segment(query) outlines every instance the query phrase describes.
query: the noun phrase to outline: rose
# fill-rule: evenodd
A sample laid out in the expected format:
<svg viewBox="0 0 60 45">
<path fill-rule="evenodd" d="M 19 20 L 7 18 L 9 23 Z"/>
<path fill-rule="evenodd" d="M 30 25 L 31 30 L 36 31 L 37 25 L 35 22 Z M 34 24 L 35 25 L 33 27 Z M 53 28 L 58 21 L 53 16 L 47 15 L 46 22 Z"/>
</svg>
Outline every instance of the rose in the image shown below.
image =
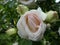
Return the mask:
<svg viewBox="0 0 60 45">
<path fill-rule="evenodd" d="M 34 8 L 38 5 L 35 3 L 37 0 L 17 0 L 17 2 L 18 2 L 29 7 L 30 8 Z"/>
<path fill-rule="evenodd" d="M 37 0 L 16 0 L 19 2 L 25 5 L 29 5 Z"/>
<path fill-rule="evenodd" d="M 38 10 L 31 10 L 27 12 L 23 15 L 21 16 L 17 24 L 18 31 L 18 35 L 22 38 L 29 39 L 34 41 L 38 41 L 38 40 L 42 39 L 44 33 L 46 29 L 46 24 L 43 22 L 46 18 L 46 14 L 43 12 L 42 11 L 39 7 Z"/>
</svg>

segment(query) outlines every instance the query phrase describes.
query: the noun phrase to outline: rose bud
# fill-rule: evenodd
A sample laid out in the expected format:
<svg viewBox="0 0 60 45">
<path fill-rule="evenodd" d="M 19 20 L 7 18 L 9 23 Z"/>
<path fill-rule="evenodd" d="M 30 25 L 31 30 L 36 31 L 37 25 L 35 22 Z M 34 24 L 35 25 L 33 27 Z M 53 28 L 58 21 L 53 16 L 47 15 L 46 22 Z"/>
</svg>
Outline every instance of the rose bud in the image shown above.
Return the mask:
<svg viewBox="0 0 60 45">
<path fill-rule="evenodd" d="M 27 6 L 22 5 L 18 5 L 16 9 L 17 9 L 17 12 L 21 15 L 28 11 L 29 10 Z"/>
<path fill-rule="evenodd" d="M 51 26 L 51 24 L 47 23 L 46 25 L 49 29 Z"/>
<path fill-rule="evenodd" d="M 37 41 L 42 39 L 43 37 L 43 35 L 46 29 L 46 25 L 43 21 L 45 20 L 46 16 L 47 15 L 43 12 L 42 11 L 39 7 L 38 10 L 31 10 L 27 12 L 23 15 L 21 16 L 17 23 L 18 33 L 18 34 L 21 38 L 28 39 L 33 41 Z"/>
<path fill-rule="evenodd" d="M 6 33 L 6 34 L 10 36 L 11 35 L 16 34 L 17 30 L 15 28 L 11 28 L 7 30 Z"/>
<path fill-rule="evenodd" d="M 25 5 L 29 5 L 34 2 L 36 1 L 34 0 L 16 0 L 19 2 Z"/>
<path fill-rule="evenodd" d="M 46 13 L 47 17 L 46 18 L 46 22 L 50 22 L 49 23 L 54 21 L 58 19 L 58 13 L 55 11 L 50 11 Z"/>
<path fill-rule="evenodd" d="M 18 45 L 18 42 L 15 42 L 11 45 Z"/>
</svg>

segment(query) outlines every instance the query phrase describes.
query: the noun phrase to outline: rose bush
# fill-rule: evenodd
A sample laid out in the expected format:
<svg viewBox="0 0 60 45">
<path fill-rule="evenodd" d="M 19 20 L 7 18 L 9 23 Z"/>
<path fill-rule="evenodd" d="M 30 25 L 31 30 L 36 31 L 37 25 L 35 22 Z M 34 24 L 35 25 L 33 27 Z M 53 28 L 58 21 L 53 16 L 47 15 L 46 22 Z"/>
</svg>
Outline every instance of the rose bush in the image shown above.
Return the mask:
<svg viewBox="0 0 60 45">
<path fill-rule="evenodd" d="M 17 26 L 18 30 L 18 34 L 21 38 L 28 39 L 35 41 L 37 41 L 41 39 L 42 39 L 44 33 L 46 29 L 46 24 L 43 22 L 46 18 L 46 14 L 39 8 L 36 10 L 32 10 L 28 11 L 23 15 L 22 15 L 18 21 Z"/>
</svg>

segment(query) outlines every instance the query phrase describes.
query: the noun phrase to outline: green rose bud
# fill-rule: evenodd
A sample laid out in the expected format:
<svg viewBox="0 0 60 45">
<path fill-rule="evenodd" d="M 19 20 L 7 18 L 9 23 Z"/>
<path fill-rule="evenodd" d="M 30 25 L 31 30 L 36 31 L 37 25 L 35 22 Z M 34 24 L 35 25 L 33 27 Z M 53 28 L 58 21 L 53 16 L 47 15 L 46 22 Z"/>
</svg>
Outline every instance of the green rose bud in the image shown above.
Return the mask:
<svg viewBox="0 0 60 45">
<path fill-rule="evenodd" d="M 11 35 L 16 34 L 17 30 L 15 28 L 11 28 L 7 30 L 6 33 L 6 34 Z"/>
<path fill-rule="evenodd" d="M 46 22 L 50 22 L 49 23 L 57 20 L 58 18 L 58 13 L 55 11 L 50 11 L 45 14 L 47 14 L 46 21 Z"/>
<path fill-rule="evenodd" d="M 18 5 L 16 9 L 17 9 L 17 12 L 21 15 L 22 15 L 29 10 L 27 6 L 22 5 Z"/>
</svg>

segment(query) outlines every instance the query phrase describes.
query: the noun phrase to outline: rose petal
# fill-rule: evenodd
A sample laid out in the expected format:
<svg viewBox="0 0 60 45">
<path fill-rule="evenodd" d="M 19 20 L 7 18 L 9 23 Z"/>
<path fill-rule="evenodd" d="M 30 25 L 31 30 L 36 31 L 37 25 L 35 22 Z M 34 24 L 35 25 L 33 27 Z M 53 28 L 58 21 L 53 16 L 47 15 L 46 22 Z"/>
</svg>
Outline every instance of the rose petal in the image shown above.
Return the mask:
<svg viewBox="0 0 60 45">
<path fill-rule="evenodd" d="M 44 22 L 45 18 L 46 20 L 47 15 L 42 11 L 40 7 L 36 10 L 39 12 L 40 16 Z"/>
</svg>

